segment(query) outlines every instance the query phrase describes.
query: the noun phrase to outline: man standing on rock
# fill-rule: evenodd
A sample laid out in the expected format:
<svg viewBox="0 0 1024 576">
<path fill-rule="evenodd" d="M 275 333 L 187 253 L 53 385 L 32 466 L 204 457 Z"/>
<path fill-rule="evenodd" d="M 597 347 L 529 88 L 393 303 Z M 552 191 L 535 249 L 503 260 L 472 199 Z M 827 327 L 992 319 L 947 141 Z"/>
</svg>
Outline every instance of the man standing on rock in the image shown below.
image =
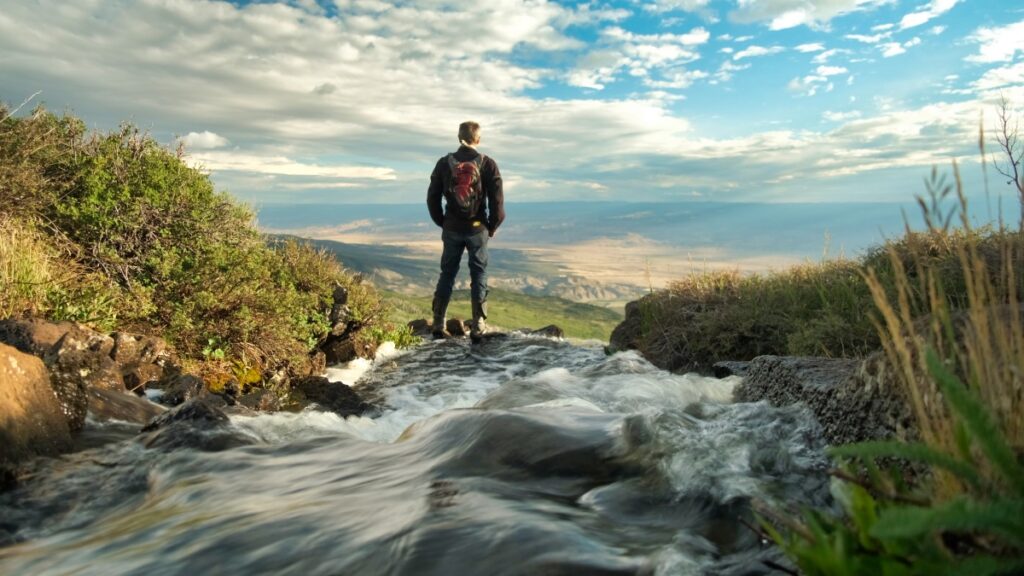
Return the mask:
<svg viewBox="0 0 1024 576">
<path fill-rule="evenodd" d="M 432 173 L 427 195 L 427 204 L 431 218 L 442 230 L 443 251 L 440 264 L 441 271 L 433 299 L 433 337 L 444 338 L 445 318 L 463 252 L 468 250 L 471 281 L 472 313 L 471 336 L 474 343 L 479 342 L 485 329 L 484 321 L 487 317 L 487 286 L 488 240 L 495 235 L 504 218 L 502 179 L 496 161 L 476 151 L 480 141 L 480 124 L 469 121 L 460 124 L 458 134 L 460 145 L 458 150 L 439 159 Z M 442 196 L 446 201 L 442 210 Z"/>
</svg>

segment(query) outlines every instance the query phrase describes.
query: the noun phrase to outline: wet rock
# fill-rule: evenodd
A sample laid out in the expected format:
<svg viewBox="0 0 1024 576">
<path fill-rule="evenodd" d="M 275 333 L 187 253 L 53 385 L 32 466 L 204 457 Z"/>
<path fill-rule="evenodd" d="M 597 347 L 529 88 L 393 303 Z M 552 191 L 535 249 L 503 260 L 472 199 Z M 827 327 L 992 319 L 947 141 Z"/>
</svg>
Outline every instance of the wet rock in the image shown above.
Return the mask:
<svg viewBox="0 0 1024 576">
<path fill-rule="evenodd" d="M 640 348 L 641 340 L 643 336 L 643 324 L 641 310 L 643 303 L 643 299 L 636 301 L 632 301 L 627 304 L 625 308 L 625 316 L 622 322 L 614 328 L 610 336 L 609 343 L 609 347 L 611 351 L 622 351 Z M 654 364 L 658 364 L 652 360 Z"/>
<path fill-rule="evenodd" d="M 176 406 L 184 403 L 200 395 L 204 389 L 204 383 L 202 379 L 196 376 L 189 374 L 178 374 L 167 380 L 163 383 L 164 393 L 159 399 L 161 403 L 170 406 Z"/>
<path fill-rule="evenodd" d="M 276 411 L 280 409 L 281 403 L 279 398 L 273 391 L 261 388 L 257 388 L 246 394 L 241 395 L 237 399 L 237 403 L 242 406 L 251 410 L 268 412 L 269 411 Z"/>
<path fill-rule="evenodd" d="M 0 341 L 16 348 L 22 352 L 41 357 L 68 332 L 75 329 L 75 324 L 68 322 L 52 322 L 40 319 L 25 319 L 9 318 L 0 321 Z"/>
<path fill-rule="evenodd" d="M 317 404 L 323 408 L 345 417 L 352 415 L 361 415 L 371 408 L 351 387 L 340 382 L 330 382 L 326 377 L 318 376 L 312 376 L 296 379 L 291 382 L 292 391 L 301 394 L 306 401 Z"/>
<path fill-rule="evenodd" d="M 763 356 L 753 359 L 743 382 L 735 388 L 734 396 L 737 401 L 753 401 L 766 400 L 777 407 L 805 401 L 821 425 L 825 439 L 831 446 L 860 441 L 896 437 L 909 438 L 914 436 L 911 414 L 893 374 L 887 367 L 883 354 L 877 353 L 864 361 L 856 360 L 796 357 Z"/>
<path fill-rule="evenodd" d="M 432 322 L 426 319 L 418 319 L 410 321 L 407 325 L 414 335 L 425 337 L 430 335 L 432 330 Z"/>
<path fill-rule="evenodd" d="M 724 361 L 715 363 L 712 367 L 713 375 L 717 378 L 724 378 L 732 376 L 745 376 L 749 370 L 750 362 L 736 361 Z"/>
<path fill-rule="evenodd" d="M 229 418 L 210 396 L 195 398 L 158 416 L 143 427 L 140 441 L 148 448 L 170 449 L 191 448 L 207 451 L 218 451 L 250 444 L 252 440 L 231 427 Z"/>
<path fill-rule="evenodd" d="M 164 375 L 164 364 L 168 359 L 167 344 L 162 338 L 120 332 L 112 334 L 114 345 L 111 356 L 121 374 L 125 388 L 141 393 L 146 387 L 156 382 Z"/>
<path fill-rule="evenodd" d="M 88 331 L 75 329 L 65 334 L 44 356 L 44 361 L 50 372 L 51 383 L 68 421 L 70 429 L 74 432 L 79 430 L 83 427 L 88 404 L 87 391 L 89 387 L 94 387 L 115 390 L 124 390 L 123 380 L 110 356 L 113 346 L 113 339 Z"/>
<path fill-rule="evenodd" d="M 451 318 L 447 320 L 445 327 L 448 332 L 451 336 L 458 337 L 466 336 L 468 333 L 465 323 L 461 319 L 455 318 Z"/>
<path fill-rule="evenodd" d="M 565 333 L 561 328 L 553 324 L 528 332 L 532 335 L 542 336 L 552 338 L 565 338 Z"/>
<path fill-rule="evenodd" d="M 316 375 L 324 373 L 327 365 L 326 356 L 322 351 L 316 349 L 310 356 L 308 375 Z"/>
<path fill-rule="evenodd" d="M 166 408 L 130 393 L 96 388 L 89 388 L 88 393 L 88 413 L 95 419 L 99 421 L 107 421 L 114 420 L 138 424 L 145 424 L 165 412 Z"/>
<path fill-rule="evenodd" d="M 321 351 L 325 354 L 325 360 L 328 365 L 334 365 L 348 362 L 358 357 L 367 358 L 373 358 L 376 352 L 376 347 L 372 342 L 361 340 L 354 335 L 343 337 L 329 337 L 321 347 Z"/>
<path fill-rule="evenodd" d="M 51 387 L 48 373 L 42 361 L 11 346 L 0 344 L 0 470 L 9 470 L 26 459 L 41 455 L 55 455 L 71 449 L 72 443 L 67 419 Z M 0 476 L 10 477 L 10 473 L 0 472 Z"/>
</svg>

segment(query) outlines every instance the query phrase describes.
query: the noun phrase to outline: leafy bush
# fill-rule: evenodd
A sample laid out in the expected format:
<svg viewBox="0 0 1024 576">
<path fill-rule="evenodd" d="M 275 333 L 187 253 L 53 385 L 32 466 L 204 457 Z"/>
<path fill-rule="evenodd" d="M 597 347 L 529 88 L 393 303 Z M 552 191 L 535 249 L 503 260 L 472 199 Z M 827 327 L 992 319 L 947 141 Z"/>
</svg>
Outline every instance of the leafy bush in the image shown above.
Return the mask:
<svg viewBox="0 0 1024 576">
<path fill-rule="evenodd" d="M 20 306 L 57 318 L 162 334 L 188 363 L 210 363 L 210 369 L 231 375 L 235 380 L 251 380 L 254 372 L 269 374 L 284 368 L 296 374 L 311 370 L 310 350 L 326 336 L 335 286 L 347 287 L 352 318 L 372 324 L 382 307 L 372 287 L 358 282 L 326 253 L 295 242 L 269 244 L 256 228 L 252 211 L 213 187 L 208 175 L 184 163 L 180 151 L 168 150 L 130 124 L 106 134 L 88 134 L 80 120 L 67 115 L 60 117 L 38 108 L 26 118 L 10 118 L 0 109 L 0 218 L 15 219 L 40 233 L 29 239 L 0 229 L 0 244 L 20 242 L 30 248 L 0 253 L 8 275 L 36 274 L 46 276 L 13 280 L 22 292 L 5 287 L 0 312 L 9 313 Z"/>
</svg>

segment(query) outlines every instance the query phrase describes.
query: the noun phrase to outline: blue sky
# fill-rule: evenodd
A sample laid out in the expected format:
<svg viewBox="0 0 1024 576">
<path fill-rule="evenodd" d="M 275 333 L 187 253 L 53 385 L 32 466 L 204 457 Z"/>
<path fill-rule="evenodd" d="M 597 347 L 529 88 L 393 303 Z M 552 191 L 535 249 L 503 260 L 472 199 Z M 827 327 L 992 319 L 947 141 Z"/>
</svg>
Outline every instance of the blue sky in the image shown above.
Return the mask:
<svg viewBox="0 0 1024 576">
<path fill-rule="evenodd" d="M 909 200 L 933 165 L 959 160 L 972 194 L 982 189 L 977 141 L 979 120 L 993 129 L 996 100 L 1004 95 L 1016 111 L 1024 110 L 1024 3 L 1005 0 L 675 0 L 600 2 L 493 0 L 487 2 L 348 0 L 235 3 L 192 0 L 0 0 L 0 98 L 13 106 L 33 94 L 53 110 L 71 109 L 96 128 L 109 129 L 122 120 L 134 121 L 165 142 L 184 141 L 191 161 L 210 170 L 219 186 L 255 204 L 337 202 L 422 202 L 430 169 L 438 157 L 455 146 L 457 123 L 472 118 L 484 124 L 482 151 L 499 160 L 510 200 L 695 200 L 801 202 Z M 995 193 L 1011 194 L 1000 178 L 991 177 Z"/>
</svg>

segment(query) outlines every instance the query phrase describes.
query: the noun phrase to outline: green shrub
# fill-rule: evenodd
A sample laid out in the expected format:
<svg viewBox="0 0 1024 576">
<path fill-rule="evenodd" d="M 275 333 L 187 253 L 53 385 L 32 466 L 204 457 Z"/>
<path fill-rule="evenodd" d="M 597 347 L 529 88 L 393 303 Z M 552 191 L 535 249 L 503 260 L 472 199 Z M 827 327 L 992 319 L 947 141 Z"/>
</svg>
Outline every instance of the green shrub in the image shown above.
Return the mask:
<svg viewBox="0 0 1024 576">
<path fill-rule="evenodd" d="M 670 369 L 707 369 L 718 360 L 749 360 L 761 354 L 862 357 L 878 349 L 881 342 L 871 315 L 878 310 L 864 275 L 873 269 L 881 291 L 888 296 L 897 293 L 895 270 L 899 266 L 916 295 L 925 292 L 930 277 L 955 310 L 967 306 L 968 284 L 959 262 L 959 253 L 966 245 L 974 246 L 979 260 L 991 264 L 998 260 L 1007 242 L 1024 248 L 1024 242 L 1018 234 L 986 227 L 979 229 L 932 230 L 910 233 L 872 249 L 860 259 L 840 259 L 804 264 L 765 274 L 744 275 L 732 270 L 696 273 L 640 300 L 640 351 L 660 365 Z M 924 318 L 932 312 L 926 304 L 913 297 L 912 319 Z"/>
<path fill-rule="evenodd" d="M 348 287 L 351 316 L 368 325 L 380 317 L 381 301 L 373 288 L 359 282 L 326 253 L 294 242 L 269 245 L 256 228 L 252 210 L 215 189 L 207 174 L 184 163 L 179 151 L 171 151 L 129 124 L 109 133 L 87 134 L 81 121 L 69 115 L 58 117 L 38 107 L 29 117 L 0 120 L 0 217 L 40 223 L 43 234 L 31 241 L 5 233 L 0 242 L 28 242 L 32 249 L 14 251 L 6 259 L 8 275 L 42 274 L 5 282 L 21 291 L 4 288 L 2 312 L 8 314 L 20 307 L 55 318 L 75 320 L 110 329 L 115 326 L 164 335 L 186 363 L 209 363 L 211 371 L 250 381 L 254 372 L 268 374 L 284 368 L 296 373 L 308 373 L 312 348 L 326 336 L 335 286 Z M 46 272 L 55 266 L 62 274 Z"/>
</svg>

